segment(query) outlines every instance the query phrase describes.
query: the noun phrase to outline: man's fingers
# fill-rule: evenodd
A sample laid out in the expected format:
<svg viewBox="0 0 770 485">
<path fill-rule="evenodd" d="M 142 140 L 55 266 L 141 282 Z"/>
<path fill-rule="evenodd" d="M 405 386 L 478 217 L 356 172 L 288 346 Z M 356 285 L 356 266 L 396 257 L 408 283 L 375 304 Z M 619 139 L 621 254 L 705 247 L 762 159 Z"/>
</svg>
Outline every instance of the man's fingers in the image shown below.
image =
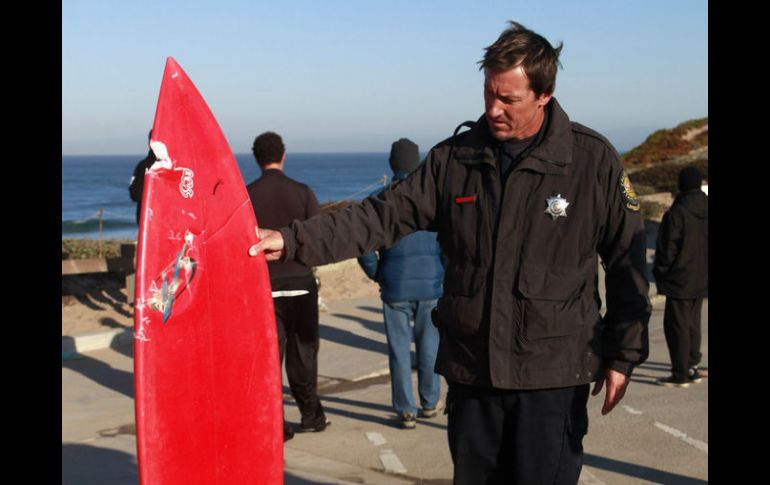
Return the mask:
<svg viewBox="0 0 770 485">
<path fill-rule="evenodd" d="M 593 389 L 591 394 L 594 396 L 598 395 L 601 391 L 604 383 L 604 379 L 599 379 L 601 380 L 596 381 Z"/>
<path fill-rule="evenodd" d="M 608 414 L 624 397 L 629 381 L 628 377 L 621 373 L 612 369 L 606 369 L 606 392 L 604 404 L 602 408 L 601 414 L 604 415 Z"/>
<path fill-rule="evenodd" d="M 601 413 L 603 415 L 605 415 L 612 411 L 617 404 L 621 401 L 624 396 L 625 392 L 625 388 L 619 389 L 615 388 L 611 388 L 608 386 L 603 407 Z"/>
<path fill-rule="evenodd" d="M 256 234 L 260 238 L 259 242 L 249 247 L 249 255 L 253 257 L 261 253 L 265 254 L 267 261 L 279 261 L 284 254 L 284 242 L 280 232 L 275 230 L 255 228 Z"/>
</svg>

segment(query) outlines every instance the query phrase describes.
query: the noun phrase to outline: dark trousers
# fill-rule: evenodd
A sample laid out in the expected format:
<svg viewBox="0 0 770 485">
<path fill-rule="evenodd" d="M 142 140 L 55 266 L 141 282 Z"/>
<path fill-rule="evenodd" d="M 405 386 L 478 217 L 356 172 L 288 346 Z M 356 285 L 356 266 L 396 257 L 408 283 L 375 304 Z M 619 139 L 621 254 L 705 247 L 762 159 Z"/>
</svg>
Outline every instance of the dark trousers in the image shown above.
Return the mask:
<svg viewBox="0 0 770 485">
<path fill-rule="evenodd" d="M 568 388 L 537 390 L 508 390 L 474 387 L 450 382 L 447 396 L 448 434 L 450 450 L 454 464 L 454 485 L 506 484 L 577 484 L 582 466 L 583 456 L 582 440 L 588 427 L 587 404 L 589 384 Z"/>
<path fill-rule="evenodd" d="M 276 297 L 274 301 L 280 357 L 282 365 L 285 357 L 286 371 L 292 395 L 296 401 L 301 414 L 301 427 L 314 427 L 322 425 L 326 419 L 317 392 L 317 359 L 319 348 L 318 288 L 311 273 L 308 277 L 284 279 L 271 282 L 273 291 L 285 291 L 308 290 L 308 295 Z"/>
<path fill-rule="evenodd" d="M 701 357 L 700 347 L 701 343 L 701 312 L 703 299 L 678 299 L 666 297 L 664 316 L 664 331 L 672 366 L 672 374 L 675 380 L 684 380 L 688 378 L 688 369 L 700 363 Z"/>
</svg>

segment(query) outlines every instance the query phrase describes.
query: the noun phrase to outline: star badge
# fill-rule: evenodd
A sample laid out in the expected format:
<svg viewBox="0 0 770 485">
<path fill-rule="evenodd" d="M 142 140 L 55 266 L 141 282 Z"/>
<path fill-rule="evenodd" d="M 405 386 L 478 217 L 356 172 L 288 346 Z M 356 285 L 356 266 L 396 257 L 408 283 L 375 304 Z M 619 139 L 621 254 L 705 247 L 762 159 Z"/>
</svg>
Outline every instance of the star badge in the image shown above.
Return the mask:
<svg viewBox="0 0 770 485">
<path fill-rule="evenodd" d="M 554 196 L 552 196 L 547 199 L 547 207 L 544 212 L 550 215 L 554 221 L 559 217 L 567 217 L 566 209 L 569 204 L 569 202 L 560 195 L 562 194 L 557 194 Z"/>
</svg>

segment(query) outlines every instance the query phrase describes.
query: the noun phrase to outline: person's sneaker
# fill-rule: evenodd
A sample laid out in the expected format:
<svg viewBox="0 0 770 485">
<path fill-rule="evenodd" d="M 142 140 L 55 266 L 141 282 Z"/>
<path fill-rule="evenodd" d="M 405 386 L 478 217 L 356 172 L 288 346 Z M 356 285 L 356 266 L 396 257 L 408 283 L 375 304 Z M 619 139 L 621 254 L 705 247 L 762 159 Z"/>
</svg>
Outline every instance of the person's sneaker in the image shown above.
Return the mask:
<svg viewBox="0 0 770 485">
<path fill-rule="evenodd" d="M 405 429 L 414 429 L 416 426 L 416 418 L 415 413 L 405 412 L 400 414 L 399 419 L 400 417 L 401 427 Z"/>
<path fill-rule="evenodd" d="M 429 407 L 423 407 L 420 411 L 420 417 L 429 419 L 435 417 L 438 413 L 439 409 L 441 408 L 442 404 L 441 400 L 439 400 L 435 407 L 427 408 Z"/>
<path fill-rule="evenodd" d="M 687 388 L 690 384 L 688 380 L 681 381 L 677 380 L 672 376 L 657 379 L 657 383 L 664 386 L 669 387 Z"/>
<path fill-rule="evenodd" d="M 325 430 L 331 423 L 328 419 L 325 419 L 323 423 L 319 425 L 313 426 L 300 426 L 299 431 L 300 433 L 313 432 L 321 432 Z"/>
<path fill-rule="evenodd" d="M 438 412 L 437 408 L 422 408 L 420 412 L 420 416 L 423 418 L 427 418 L 429 419 L 435 417 L 438 413 Z"/>
<path fill-rule="evenodd" d="M 704 377 L 708 377 L 707 371 L 701 370 L 696 366 L 689 368 L 688 374 L 688 380 L 693 383 L 700 383 Z"/>
</svg>

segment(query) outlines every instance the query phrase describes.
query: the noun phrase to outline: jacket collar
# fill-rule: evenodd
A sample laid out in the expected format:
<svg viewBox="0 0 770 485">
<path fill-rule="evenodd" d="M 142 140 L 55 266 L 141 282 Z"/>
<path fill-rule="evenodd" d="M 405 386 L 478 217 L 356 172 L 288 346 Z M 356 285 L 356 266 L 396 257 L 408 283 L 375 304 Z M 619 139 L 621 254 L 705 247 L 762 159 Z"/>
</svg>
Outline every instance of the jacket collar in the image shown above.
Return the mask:
<svg viewBox="0 0 770 485">
<path fill-rule="evenodd" d="M 546 107 L 549 111 L 549 121 L 543 141 L 529 153 L 530 154 L 518 163 L 515 170 L 528 169 L 543 173 L 554 174 L 565 174 L 569 172 L 569 167 L 572 162 L 572 129 L 570 119 L 554 97 Z M 497 156 L 500 142 L 493 137 L 487 123 L 486 118 L 483 114 L 469 133 L 467 141 L 455 148 L 454 156 L 458 162 L 468 165 L 487 165 L 493 168 L 497 168 Z"/>
</svg>

